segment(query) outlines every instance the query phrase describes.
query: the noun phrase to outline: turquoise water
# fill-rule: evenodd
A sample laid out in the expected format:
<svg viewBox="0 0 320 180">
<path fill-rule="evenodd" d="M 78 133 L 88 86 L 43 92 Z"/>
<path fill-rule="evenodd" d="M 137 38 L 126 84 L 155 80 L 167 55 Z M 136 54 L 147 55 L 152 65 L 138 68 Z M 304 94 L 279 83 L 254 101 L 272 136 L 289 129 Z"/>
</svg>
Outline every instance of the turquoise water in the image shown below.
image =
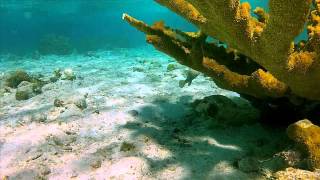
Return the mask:
<svg viewBox="0 0 320 180">
<path fill-rule="evenodd" d="M 145 46 L 144 36 L 128 25 L 121 19 L 122 13 L 126 12 L 149 23 L 161 19 L 165 19 L 168 24 L 173 24 L 178 28 L 192 30 L 192 26 L 176 15 L 170 12 L 166 9 L 149 0 L 128 0 L 124 1 L 100 0 L 70 0 L 66 1 L 62 0 L 55 1 L 29 0 L 14 1 L 10 0 L 2 0 L 0 3 L 0 21 L 2 25 L 0 31 L 0 36 L 1 42 L 0 47 L 0 51 L 5 52 L 5 51 L 23 53 L 36 49 L 41 38 L 47 34 L 55 34 L 64 36 L 70 38 L 73 46 L 80 51 L 94 50 L 99 48 L 130 47 Z"/>
<path fill-rule="evenodd" d="M 36 50 L 39 46 L 41 39 L 48 34 L 53 34 L 63 36 L 69 38 L 72 46 L 80 52 L 84 52 L 92 50 L 120 47 L 123 48 L 145 46 L 144 35 L 128 25 L 121 20 L 122 13 L 126 12 L 131 15 L 148 23 L 151 23 L 158 20 L 163 20 L 169 25 L 175 28 L 191 31 L 196 29 L 183 19 L 151 0 L 126 0 L 124 1 L 110 0 L 50 0 L 46 1 L 42 0 L 2 0 L 0 3 L 0 20 L 1 24 L 0 33 L 0 52 L 7 52 L 23 54 Z M 258 5 L 266 7 L 267 1 L 257 1 L 251 0 L 254 7 Z"/>
</svg>

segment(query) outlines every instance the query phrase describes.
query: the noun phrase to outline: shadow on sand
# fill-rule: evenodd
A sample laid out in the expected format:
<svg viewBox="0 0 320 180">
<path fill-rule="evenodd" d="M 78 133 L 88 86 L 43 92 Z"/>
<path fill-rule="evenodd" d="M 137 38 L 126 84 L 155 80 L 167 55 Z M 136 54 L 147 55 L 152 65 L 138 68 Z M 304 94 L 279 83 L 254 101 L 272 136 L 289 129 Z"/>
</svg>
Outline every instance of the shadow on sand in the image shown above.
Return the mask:
<svg viewBox="0 0 320 180">
<path fill-rule="evenodd" d="M 243 157 L 252 156 L 258 156 L 261 158 L 270 158 L 276 152 L 280 151 L 283 147 L 283 140 L 285 136 L 283 132 L 269 129 L 261 126 L 260 124 L 246 125 L 238 127 L 231 127 L 215 126 L 212 119 L 211 120 L 204 117 L 200 117 L 188 109 L 192 96 L 184 96 L 175 102 L 170 102 L 165 100 L 159 101 L 155 101 L 151 104 L 138 109 L 139 115 L 134 122 L 128 123 L 123 127 L 133 131 L 132 140 L 141 136 L 145 136 L 151 139 L 162 147 L 170 152 L 171 156 L 165 159 L 155 159 L 146 155 L 142 155 L 148 162 L 153 172 L 155 173 L 165 169 L 173 165 L 178 166 L 183 168 L 183 179 L 245 179 L 256 176 L 254 173 L 246 174 L 237 169 L 237 161 Z"/>
</svg>

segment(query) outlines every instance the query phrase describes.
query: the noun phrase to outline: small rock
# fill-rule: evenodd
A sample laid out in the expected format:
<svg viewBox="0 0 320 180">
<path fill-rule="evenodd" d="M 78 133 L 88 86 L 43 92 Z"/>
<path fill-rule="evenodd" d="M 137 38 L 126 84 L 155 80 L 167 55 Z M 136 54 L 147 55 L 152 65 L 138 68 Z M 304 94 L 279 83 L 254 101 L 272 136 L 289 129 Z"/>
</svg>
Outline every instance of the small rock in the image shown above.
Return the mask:
<svg viewBox="0 0 320 180">
<path fill-rule="evenodd" d="M 124 142 L 121 144 L 120 151 L 125 152 L 127 152 L 135 150 L 135 148 L 136 148 L 134 144 L 126 142 Z"/>
<path fill-rule="evenodd" d="M 95 169 L 96 169 L 101 167 L 102 161 L 99 159 L 94 159 L 90 164 L 91 167 Z"/>
<path fill-rule="evenodd" d="M 71 118 L 69 117 L 74 117 L 78 116 L 78 117 L 82 116 L 82 114 L 81 109 L 74 104 L 68 104 L 68 105 L 63 112 L 61 112 L 59 116 L 57 118 L 61 120 L 67 120 Z"/>
<path fill-rule="evenodd" d="M 68 68 L 64 70 L 62 77 L 63 80 L 68 80 L 72 81 L 76 79 L 76 78 L 75 74 L 71 68 Z"/>
<path fill-rule="evenodd" d="M 57 107 L 63 107 L 64 106 L 64 102 L 61 100 L 56 98 L 54 101 L 54 106 Z"/>
<path fill-rule="evenodd" d="M 31 98 L 35 96 L 36 94 L 34 92 L 34 87 L 32 83 L 26 81 L 22 81 L 24 82 L 21 82 L 17 88 L 16 95 L 15 93 L 16 100 L 26 100 Z"/>
<path fill-rule="evenodd" d="M 80 109 L 83 110 L 87 108 L 87 103 L 85 98 L 80 98 L 82 99 L 78 99 L 74 104 Z"/>
<path fill-rule="evenodd" d="M 128 114 L 129 114 L 134 117 L 138 116 L 139 114 L 140 113 L 136 110 L 130 110 L 129 112 L 128 110 Z"/>
</svg>

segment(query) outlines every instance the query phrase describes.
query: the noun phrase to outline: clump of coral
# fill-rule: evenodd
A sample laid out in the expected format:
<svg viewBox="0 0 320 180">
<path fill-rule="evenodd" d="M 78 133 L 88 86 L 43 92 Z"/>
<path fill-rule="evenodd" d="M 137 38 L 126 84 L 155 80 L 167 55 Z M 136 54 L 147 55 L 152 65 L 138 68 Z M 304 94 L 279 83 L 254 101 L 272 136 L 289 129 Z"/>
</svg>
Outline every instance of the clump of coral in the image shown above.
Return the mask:
<svg viewBox="0 0 320 180">
<path fill-rule="evenodd" d="M 308 164 L 310 169 L 320 169 L 320 127 L 317 126 L 313 124 L 308 120 L 301 120 L 289 126 L 287 130 L 287 133 L 289 137 L 290 138 L 298 143 L 304 152 L 308 154 L 309 156 Z"/>
<path fill-rule="evenodd" d="M 67 37 L 53 34 L 49 34 L 49 35 L 44 36 L 40 41 L 38 49 L 39 53 L 45 55 L 51 54 L 58 55 L 67 55 L 72 53 L 73 52 L 73 48 L 71 44 L 69 39 Z"/>
<path fill-rule="evenodd" d="M 12 88 L 17 88 L 20 83 L 24 81 L 30 82 L 32 81 L 32 77 L 26 72 L 22 70 L 17 70 L 15 71 L 10 73 L 8 77 L 5 80 L 5 85 Z"/>
</svg>

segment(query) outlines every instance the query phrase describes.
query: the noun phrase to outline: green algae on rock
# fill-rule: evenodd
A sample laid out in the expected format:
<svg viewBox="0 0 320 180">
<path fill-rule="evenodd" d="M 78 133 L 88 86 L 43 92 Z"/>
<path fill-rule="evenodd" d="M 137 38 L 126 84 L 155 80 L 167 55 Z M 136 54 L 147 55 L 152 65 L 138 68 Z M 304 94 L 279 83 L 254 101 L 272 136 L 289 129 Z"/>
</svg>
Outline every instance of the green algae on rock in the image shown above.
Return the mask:
<svg viewBox="0 0 320 180">
<path fill-rule="evenodd" d="M 5 85 L 12 88 L 17 88 L 20 83 L 24 81 L 31 82 L 32 80 L 32 78 L 26 71 L 22 70 L 17 70 L 15 71 L 10 73 L 8 77 L 5 80 Z"/>
</svg>

